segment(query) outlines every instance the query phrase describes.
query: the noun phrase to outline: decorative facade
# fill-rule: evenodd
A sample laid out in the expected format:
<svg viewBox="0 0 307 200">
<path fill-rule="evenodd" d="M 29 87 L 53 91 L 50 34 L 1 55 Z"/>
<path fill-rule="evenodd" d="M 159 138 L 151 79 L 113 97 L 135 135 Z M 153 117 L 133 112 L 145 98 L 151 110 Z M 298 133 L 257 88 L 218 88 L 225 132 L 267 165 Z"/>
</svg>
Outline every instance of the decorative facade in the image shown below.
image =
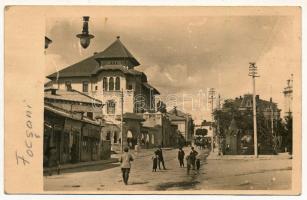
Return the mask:
<svg viewBox="0 0 307 200">
<path fill-rule="evenodd" d="M 103 120 L 112 127 L 104 129 L 103 137 L 110 140 L 115 147 L 122 139 L 124 146 L 128 145 L 132 147 L 140 142 L 141 138 L 141 127 L 144 120 L 142 112 L 155 112 L 155 95 L 159 95 L 158 90 L 153 87 L 148 83 L 146 75 L 142 72 L 135 69 L 140 64 L 121 42 L 119 36 L 117 39 L 107 48 L 103 52 L 95 53 L 89 57 L 79 62 L 52 74 L 46 77 L 52 81 L 48 84 L 60 90 L 75 90 L 86 94 L 91 97 L 102 101 L 104 105 L 102 111 Z M 119 133 L 122 113 L 123 115 L 123 139 Z"/>
</svg>

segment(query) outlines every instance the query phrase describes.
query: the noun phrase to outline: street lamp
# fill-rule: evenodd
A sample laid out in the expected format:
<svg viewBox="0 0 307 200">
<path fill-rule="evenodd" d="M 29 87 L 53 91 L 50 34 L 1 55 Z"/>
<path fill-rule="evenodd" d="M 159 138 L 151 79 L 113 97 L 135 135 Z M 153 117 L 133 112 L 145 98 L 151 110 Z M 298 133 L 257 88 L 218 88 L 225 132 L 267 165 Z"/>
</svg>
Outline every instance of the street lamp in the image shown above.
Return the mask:
<svg viewBox="0 0 307 200">
<path fill-rule="evenodd" d="M 89 16 L 83 16 L 83 29 L 81 34 L 77 34 L 76 37 L 78 37 L 80 39 L 80 43 L 83 48 L 85 49 L 89 46 L 90 42 L 91 39 L 94 38 L 94 35 L 89 34 L 88 25 L 89 20 Z"/>
</svg>

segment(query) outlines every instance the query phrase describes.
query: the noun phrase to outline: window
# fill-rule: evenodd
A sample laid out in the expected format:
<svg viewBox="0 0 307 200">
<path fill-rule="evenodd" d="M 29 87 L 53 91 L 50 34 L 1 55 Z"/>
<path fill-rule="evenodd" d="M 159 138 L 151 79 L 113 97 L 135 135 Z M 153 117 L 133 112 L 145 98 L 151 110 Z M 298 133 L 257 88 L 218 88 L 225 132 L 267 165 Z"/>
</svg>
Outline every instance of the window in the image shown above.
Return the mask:
<svg viewBox="0 0 307 200">
<path fill-rule="evenodd" d="M 108 140 L 108 142 L 111 138 L 111 133 L 112 132 L 108 131 L 106 136 L 106 140 Z"/>
<path fill-rule="evenodd" d="M 114 89 L 114 78 L 112 77 L 110 77 L 109 82 L 109 91 L 113 91 Z"/>
<path fill-rule="evenodd" d="M 87 93 L 88 91 L 89 84 L 88 81 L 83 81 L 83 90 L 82 91 Z"/>
<path fill-rule="evenodd" d="M 66 89 L 67 91 L 72 90 L 71 82 L 70 81 L 66 81 L 65 84 Z"/>
<path fill-rule="evenodd" d="M 115 82 L 115 90 L 120 90 L 120 78 L 118 77 L 116 77 Z"/>
<path fill-rule="evenodd" d="M 108 84 L 107 77 L 103 77 L 103 90 L 106 91 L 108 90 Z"/>
<path fill-rule="evenodd" d="M 115 114 L 115 102 L 113 101 L 108 101 L 107 104 L 107 114 Z"/>
<path fill-rule="evenodd" d="M 98 90 L 98 86 L 95 86 L 95 90 L 97 91 Z"/>
<path fill-rule="evenodd" d="M 118 142 L 118 137 L 117 132 L 114 132 L 114 137 L 113 135 L 114 143 L 116 143 Z"/>
<path fill-rule="evenodd" d="M 132 90 L 133 88 L 131 84 L 128 84 L 127 87 L 128 90 Z"/>
<path fill-rule="evenodd" d="M 93 119 L 93 112 L 87 112 L 87 117 L 91 119 Z"/>
</svg>

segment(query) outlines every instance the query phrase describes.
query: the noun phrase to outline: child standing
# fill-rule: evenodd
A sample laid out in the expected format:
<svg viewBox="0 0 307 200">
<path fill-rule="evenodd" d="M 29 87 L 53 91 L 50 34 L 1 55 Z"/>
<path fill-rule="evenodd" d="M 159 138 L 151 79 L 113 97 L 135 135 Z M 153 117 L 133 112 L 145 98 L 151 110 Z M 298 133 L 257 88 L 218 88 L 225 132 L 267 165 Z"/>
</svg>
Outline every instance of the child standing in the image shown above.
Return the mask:
<svg viewBox="0 0 307 200">
<path fill-rule="evenodd" d="M 152 172 L 156 172 L 158 159 L 158 156 L 156 152 L 154 152 L 154 156 L 152 157 L 153 163 L 153 167 Z"/>
</svg>

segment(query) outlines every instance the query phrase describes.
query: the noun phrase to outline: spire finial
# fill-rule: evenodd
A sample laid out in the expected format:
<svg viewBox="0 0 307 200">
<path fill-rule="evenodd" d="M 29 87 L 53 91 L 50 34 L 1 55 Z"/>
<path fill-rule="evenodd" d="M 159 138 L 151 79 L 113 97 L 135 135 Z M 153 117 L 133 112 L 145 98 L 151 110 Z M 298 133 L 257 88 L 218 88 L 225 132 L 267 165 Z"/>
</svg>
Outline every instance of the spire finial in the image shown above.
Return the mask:
<svg viewBox="0 0 307 200">
<path fill-rule="evenodd" d="M 120 39 L 120 36 L 115 37 L 118 39 Z"/>
</svg>

